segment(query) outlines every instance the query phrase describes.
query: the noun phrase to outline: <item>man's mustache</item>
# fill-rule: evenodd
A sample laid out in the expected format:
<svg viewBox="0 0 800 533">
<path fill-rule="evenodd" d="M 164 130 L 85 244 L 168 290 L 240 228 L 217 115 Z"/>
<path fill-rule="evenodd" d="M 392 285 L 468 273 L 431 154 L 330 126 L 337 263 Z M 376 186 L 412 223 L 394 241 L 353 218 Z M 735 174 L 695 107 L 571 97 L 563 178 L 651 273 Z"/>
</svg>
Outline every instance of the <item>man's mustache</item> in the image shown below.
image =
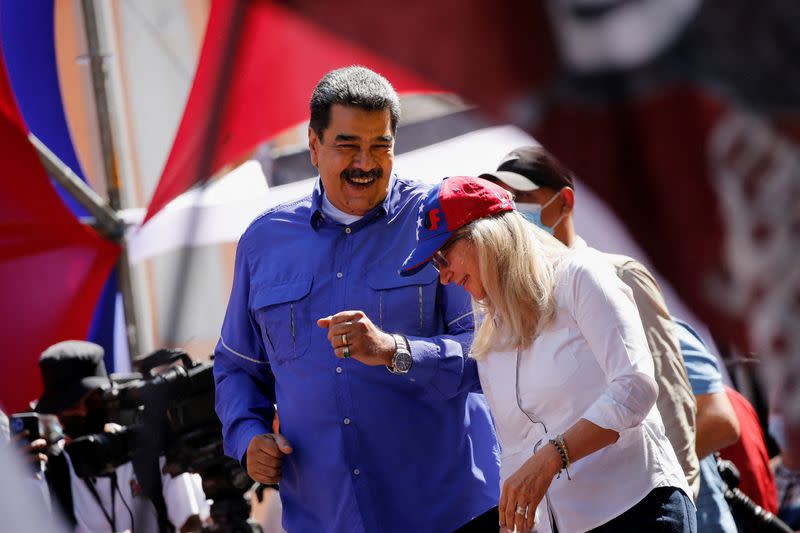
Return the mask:
<svg viewBox="0 0 800 533">
<path fill-rule="evenodd" d="M 364 171 L 360 169 L 349 169 L 345 170 L 340 174 L 341 178 L 345 179 L 354 178 L 369 178 L 380 179 L 383 175 L 383 170 L 379 167 L 368 171 Z"/>
</svg>

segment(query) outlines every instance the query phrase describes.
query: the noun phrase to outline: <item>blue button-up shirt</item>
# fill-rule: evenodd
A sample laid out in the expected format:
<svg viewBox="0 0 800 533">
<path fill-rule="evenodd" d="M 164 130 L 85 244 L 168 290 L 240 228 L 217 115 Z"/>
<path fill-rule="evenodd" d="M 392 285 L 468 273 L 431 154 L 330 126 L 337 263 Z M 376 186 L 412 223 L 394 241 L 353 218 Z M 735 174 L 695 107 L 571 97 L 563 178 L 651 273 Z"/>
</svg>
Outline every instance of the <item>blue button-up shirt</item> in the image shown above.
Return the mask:
<svg viewBox="0 0 800 533">
<path fill-rule="evenodd" d="M 725 487 L 716 465 L 716 459 L 712 453 L 704 457 L 700 457 L 700 484 L 698 496 L 696 500 L 697 520 L 697 531 L 705 533 L 735 533 L 737 529 L 733 516 L 724 496 Z M 688 378 L 694 395 L 724 393 L 722 377 L 717 360 L 698 333 L 689 324 L 674 318 L 676 335 L 678 339 Z"/>
<path fill-rule="evenodd" d="M 322 186 L 319 180 L 311 196 L 269 210 L 253 222 L 239 242 L 231 297 L 215 354 L 216 408 L 223 425 L 225 452 L 241 460 L 253 435 L 270 432 L 275 403 L 279 407 L 281 432 L 293 446 L 293 453 L 284 458 L 280 490 L 284 511 L 283 526 L 289 531 L 450 532 L 497 504 L 499 488 L 497 444 L 488 409 L 480 394 L 475 361 L 466 357 L 473 327 L 468 298 L 459 287 L 439 285 L 436 271 L 430 265 L 412 277 L 401 277 L 397 270 L 415 243 L 415 228 L 421 199 L 428 188 L 423 184 L 392 177 L 385 201 L 349 227 L 326 218 L 321 211 Z M 338 359 L 317 319 L 345 310 L 362 310 L 382 330 L 407 336 L 414 362 L 411 370 L 404 376 L 393 375 L 384 366 L 370 367 L 353 360 Z"/>
</svg>

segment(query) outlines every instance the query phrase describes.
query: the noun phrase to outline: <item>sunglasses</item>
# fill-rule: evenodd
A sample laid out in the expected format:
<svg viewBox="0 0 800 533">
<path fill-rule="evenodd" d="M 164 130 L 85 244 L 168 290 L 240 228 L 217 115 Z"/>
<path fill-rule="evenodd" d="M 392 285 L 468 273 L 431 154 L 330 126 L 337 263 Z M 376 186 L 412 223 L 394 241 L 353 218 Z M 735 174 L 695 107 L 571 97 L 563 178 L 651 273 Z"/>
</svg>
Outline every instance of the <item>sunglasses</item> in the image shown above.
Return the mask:
<svg viewBox="0 0 800 533">
<path fill-rule="evenodd" d="M 436 251 L 431 258 L 431 262 L 433 266 L 437 271 L 441 271 L 444 268 L 446 268 L 450 265 L 446 258 L 441 251 Z"/>
<path fill-rule="evenodd" d="M 448 242 L 441 248 L 435 252 L 431 258 L 431 262 L 433 266 L 437 271 L 441 271 L 441 269 L 449 267 L 449 263 L 445 256 L 445 255 L 449 250 L 458 240 L 462 239 L 466 235 L 462 235 L 453 239 Z"/>
</svg>

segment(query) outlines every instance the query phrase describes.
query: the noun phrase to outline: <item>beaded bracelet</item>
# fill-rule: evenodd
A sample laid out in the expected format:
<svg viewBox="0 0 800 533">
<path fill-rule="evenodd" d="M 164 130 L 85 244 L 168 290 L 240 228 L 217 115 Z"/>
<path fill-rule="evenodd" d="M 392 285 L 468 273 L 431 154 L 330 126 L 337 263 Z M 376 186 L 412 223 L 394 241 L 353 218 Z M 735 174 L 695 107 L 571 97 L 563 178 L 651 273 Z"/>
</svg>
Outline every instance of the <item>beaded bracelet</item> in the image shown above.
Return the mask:
<svg viewBox="0 0 800 533">
<path fill-rule="evenodd" d="M 555 439 L 550 439 L 549 442 L 551 444 L 556 448 L 561 458 L 562 462 L 562 469 L 566 472 L 568 480 L 571 480 L 571 476 L 569 472 L 570 460 L 567 446 L 563 436 L 563 434 L 559 434 Z M 559 471 L 557 478 L 558 480 L 560 478 L 561 472 Z"/>
</svg>

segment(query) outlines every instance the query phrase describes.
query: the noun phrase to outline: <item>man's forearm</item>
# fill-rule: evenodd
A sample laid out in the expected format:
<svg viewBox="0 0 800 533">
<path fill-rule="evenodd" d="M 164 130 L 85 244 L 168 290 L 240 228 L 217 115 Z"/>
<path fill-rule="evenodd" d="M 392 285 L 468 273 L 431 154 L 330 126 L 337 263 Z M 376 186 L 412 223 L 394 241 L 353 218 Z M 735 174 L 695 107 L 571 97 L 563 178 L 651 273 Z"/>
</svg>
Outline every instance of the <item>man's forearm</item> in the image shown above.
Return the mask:
<svg viewBox="0 0 800 533">
<path fill-rule="evenodd" d="M 696 449 L 698 458 L 702 458 L 736 442 L 740 435 L 740 429 L 737 417 L 725 393 L 700 394 L 696 396 L 697 400 Z"/>
</svg>

